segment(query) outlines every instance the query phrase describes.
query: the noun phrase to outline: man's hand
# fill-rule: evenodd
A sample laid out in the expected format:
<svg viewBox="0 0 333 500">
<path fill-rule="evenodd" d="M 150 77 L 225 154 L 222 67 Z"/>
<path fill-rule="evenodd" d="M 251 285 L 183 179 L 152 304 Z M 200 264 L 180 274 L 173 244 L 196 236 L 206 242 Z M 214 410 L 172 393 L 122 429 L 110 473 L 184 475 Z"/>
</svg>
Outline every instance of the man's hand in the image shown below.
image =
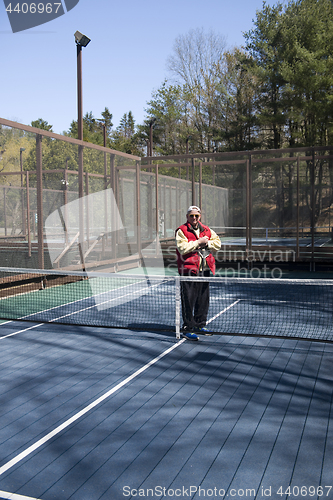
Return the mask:
<svg viewBox="0 0 333 500">
<path fill-rule="evenodd" d="M 204 236 L 199 238 L 198 237 L 198 242 L 199 248 L 203 248 L 207 246 L 209 239 L 209 237 L 208 236 Z"/>
</svg>

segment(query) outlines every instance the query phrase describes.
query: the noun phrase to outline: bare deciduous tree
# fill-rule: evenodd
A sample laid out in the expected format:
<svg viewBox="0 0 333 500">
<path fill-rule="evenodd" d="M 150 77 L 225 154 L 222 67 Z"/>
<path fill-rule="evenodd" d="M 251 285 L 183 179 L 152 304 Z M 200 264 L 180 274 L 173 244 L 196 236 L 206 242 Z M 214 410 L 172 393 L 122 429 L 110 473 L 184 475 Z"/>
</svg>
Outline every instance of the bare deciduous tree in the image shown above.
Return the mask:
<svg viewBox="0 0 333 500">
<path fill-rule="evenodd" d="M 191 88 L 204 85 L 205 79 L 213 77 L 217 67 L 221 64 L 226 46 L 226 40 L 221 34 L 217 34 L 212 31 L 206 32 L 201 28 L 190 30 L 187 34 L 178 36 L 175 41 L 173 49 L 173 54 L 168 58 L 167 65 L 170 72 L 175 78 L 177 83 L 184 84 Z"/>
</svg>

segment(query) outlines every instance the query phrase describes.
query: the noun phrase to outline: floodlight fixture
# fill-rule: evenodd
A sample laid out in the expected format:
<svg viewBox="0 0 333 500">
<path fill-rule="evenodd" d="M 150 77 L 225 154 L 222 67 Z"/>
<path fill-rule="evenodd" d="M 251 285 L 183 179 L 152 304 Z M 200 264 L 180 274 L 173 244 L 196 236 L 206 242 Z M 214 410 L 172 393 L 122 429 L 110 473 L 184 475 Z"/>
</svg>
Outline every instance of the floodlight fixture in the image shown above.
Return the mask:
<svg viewBox="0 0 333 500">
<path fill-rule="evenodd" d="M 87 36 L 83 34 L 78 31 L 76 31 L 74 35 L 76 44 L 82 47 L 86 47 L 89 43 L 91 41 Z"/>
</svg>

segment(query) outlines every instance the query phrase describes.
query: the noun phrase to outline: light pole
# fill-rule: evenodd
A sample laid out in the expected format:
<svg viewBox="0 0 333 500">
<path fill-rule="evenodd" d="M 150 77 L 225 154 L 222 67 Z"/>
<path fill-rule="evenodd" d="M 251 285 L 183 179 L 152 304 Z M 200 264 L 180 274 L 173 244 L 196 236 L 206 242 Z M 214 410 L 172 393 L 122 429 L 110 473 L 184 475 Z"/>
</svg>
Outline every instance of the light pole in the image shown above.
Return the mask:
<svg viewBox="0 0 333 500">
<path fill-rule="evenodd" d="M 86 47 L 91 42 L 89 38 L 78 31 L 76 31 L 74 35 L 77 48 L 77 83 L 78 105 L 78 139 L 83 142 L 83 122 L 82 99 L 82 47 Z M 84 269 L 84 263 L 83 259 L 84 251 L 84 221 L 83 198 L 84 194 L 83 175 L 83 146 L 79 144 L 78 151 L 78 173 L 79 195 L 80 200 L 79 207 L 79 245 L 81 262 Z"/>
<path fill-rule="evenodd" d="M 2 157 L 3 153 L 5 153 L 6 150 L 4 149 L 5 150 L 0 150 L 0 161 L 4 160 L 3 159 L 3 155 Z M 4 169 L 4 166 L 0 171 L 1 173 Z"/>
<path fill-rule="evenodd" d="M 21 180 L 21 188 L 23 185 L 23 153 L 25 150 L 25 148 L 20 148 L 20 164 Z"/>
<path fill-rule="evenodd" d="M 193 139 L 191 138 L 193 137 L 189 136 L 186 139 L 186 155 L 190 154 L 189 153 L 189 140 Z M 187 165 L 186 170 L 186 180 L 189 180 L 189 168 Z"/>
<path fill-rule="evenodd" d="M 149 129 L 150 135 L 149 133 L 150 150 L 150 154 L 151 158 L 153 155 L 153 127 L 156 121 L 156 117 L 153 117 L 149 124 Z"/>
</svg>

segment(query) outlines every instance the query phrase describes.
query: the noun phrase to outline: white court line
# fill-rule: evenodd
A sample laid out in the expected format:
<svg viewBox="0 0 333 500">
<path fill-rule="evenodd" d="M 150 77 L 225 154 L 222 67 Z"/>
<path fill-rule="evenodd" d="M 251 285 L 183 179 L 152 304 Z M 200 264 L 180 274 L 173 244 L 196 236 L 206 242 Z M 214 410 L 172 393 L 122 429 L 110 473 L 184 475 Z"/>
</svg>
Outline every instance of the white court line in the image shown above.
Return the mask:
<svg viewBox="0 0 333 500">
<path fill-rule="evenodd" d="M 41 326 L 41 322 L 37 324 L 32 326 L 4 336 L 0 337 L 0 341 L 7 338 Z M 227 307 L 209 320 L 207 321 L 207 325 L 208 324 L 213 321 L 228 310 L 229 309 L 239 303 L 241 299 L 239 299 Z M 54 322 L 67 316 L 73 315 L 83 311 L 86 310 L 96 307 L 96 303 L 95 305 L 87 307 L 60 317 L 59 317 L 49 321 L 51 322 L 49 323 Z M 131 294 L 127 294 L 125 295 L 111 300 L 116 300 L 125 296 L 129 295 Z M 11 320 L 14 321 L 19 321 L 19 319 L 17 320 Z M 59 307 L 63 307 L 61 306 L 56 306 Z M 157 286 L 159 285 L 155 285 L 153 286 Z M 83 300 L 85 299 L 81 299 L 79 300 Z M 35 313 L 33 314 L 37 314 L 39 313 Z"/>
<path fill-rule="evenodd" d="M 43 324 L 39 323 L 21 330 L 0 337 L 0 340 L 6 339 L 7 338 L 18 334 L 21 333 L 25 332 L 38 327 L 42 325 Z M 20 320 L 16 320 L 14 321 L 18 321 Z M 1 324 L 0 326 L 2 326 Z"/>
<path fill-rule="evenodd" d="M 240 302 L 241 299 L 239 299 L 232 304 L 227 307 L 223 310 L 221 311 L 209 320 L 207 321 L 207 325 L 208 324 L 217 318 L 224 313 L 229 309 L 236 305 L 236 304 Z"/>
<path fill-rule="evenodd" d="M 86 297 L 62 304 L 30 314 L 13 320 L 9 320 L 1 324 L 5 324 L 7 323 L 16 321 L 25 320 L 30 317 L 64 307 L 81 302 L 89 300 L 94 299 L 107 293 L 114 291 L 115 289 L 111 289 L 104 292 Z M 133 286 L 133 282 L 132 284 L 121 286 L 123 287 L 116 288 L 117 291 L 130 286 Z M 27 292 L 17 295 L 26 295 L 37 292 L 36 291 L 31 292 Z M 127 294 L 116 298 L 122 298 L 126 296 L 132 294 Z M 148 281 L 146 280 L 141 280 L 139 283 Z M 0 301 L 5 299 L 8 297 L 3 297 Z M 137 291 L 133 293 L 140 293 Z M 101 304 L 107 303 L 106 301 Z M 111 300 L 116 300 L 115 298 Z M 80 310 L 85 310 L 84 308 Z M 156 286 L 158 285 L 153 285 Z M 90 306 L 93 307 L 95 306 Z M 62 316 L 65 317 L 67 316 Z"/>
<path fill-rule="evenodd" d="M 24 496 L 17 494 L 12 493 L 3 491 L 0 490 L 0 497 L 6 500 L 38 500 L 38 499 L 30 497 Z"/>
<path fill-rule="evenodd" d="M 183 343 L 186 339 L 183 339 L 172 346 L 153 359 L 134 373 L 118 384 L 99 398 L 50 432 L 42 438 L 5 464 L 0 469 L 0 476 L 25 458 L 73 423 L 120 389 L 126 385 L 131 381 L 160 360 Z"/>
<path fill-rule="evenodd" d="M 70 303 L 67 303 L 34 313 L 28 315 L 14 320 L 10 320 L 3 323 L 0 323 L 0 327 L 8 323 L 22 321 L 35 315 L 63 307 L 80 302 L 91 299 L 98 296 L 98 295 L 94 295 L 96 296 L 91 296 L 74 301 Z M 60 316 L 49 321 L 48 323 L 51 323 L 72 315 L 97 307 L 96 302 L 94 305 L 90 306 L 74 311 L 62 316 Z M 0 340 L 10 337 L 41 326 L 44 323 L 39 323 L 35 325 L 4 336 L 0 337 Z M 124 298 L 128 296 L 132 296 L 136 294 L 141 293 L 142 290 L 138 290 L 127 294 L 110 299 L 98 304 L 100 305 Z M 158 287 L 160 283 L 157 284 L 150 287 L 151 288 Z M 110 293 L 110 291 L 100 293 L 99 295 L 102 295 L 106 293 Z M 121 288 L 125 288 L 134 284 L 129 284 Z M 33 319 L 30 320 L 33 322 Z"/>
<path fill-rule="evenodd" d="M 106 301 L 83 308 L 76 311 L 74 311 L 50 320 L 50 323 L 66 317 L 74 315 L 79 313 L 111 302 L 117 300 L 122 299 L 125 297 L 130 296 L 132 297 L 137 294 L 142 293 L 142 290 L 136 290 L 138 291 L 131 292 L 127 294 L 117 297 L 111 299 L 107 299 Z M 152 286 L 149 288 L 154 288 L 160 285 L 161 284 L 157 284 Z M 61 307 L 65 307 L 69 304 L 64 304 L 64 306 L 59 306 Z M 109 291 L 107 292 L 103 292 L 101 295 L 105 293 L 110 293 Z M 89 297 L 90 300 L 92 297 Z M 95 295 L 94 297 L 98 297 Z"/>
</svg>

